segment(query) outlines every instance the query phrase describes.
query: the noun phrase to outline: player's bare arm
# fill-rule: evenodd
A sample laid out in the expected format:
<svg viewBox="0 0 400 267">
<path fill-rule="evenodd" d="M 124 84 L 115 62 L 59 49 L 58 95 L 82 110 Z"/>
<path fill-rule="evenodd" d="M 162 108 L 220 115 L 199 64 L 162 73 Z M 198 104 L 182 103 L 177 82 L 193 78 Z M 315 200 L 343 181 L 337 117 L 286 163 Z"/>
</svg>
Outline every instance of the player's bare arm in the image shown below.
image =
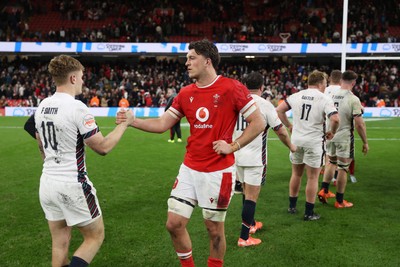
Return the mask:
<svg viewBox="0 0 400 267">
<path fill-rule="evenodd" d="M 279 118 L 285 126 L 286 127 L 288 128 L 291 133 L 292 131 L 292 127 L 293 127 L 288 118 L 286 114 L 286 112 L 290 110 L 290 109 L 287 103 L 286 102 L 282 102 L 276 109 L 277 113 Z"/>
<path fill-rule="evenodd" d="M 329 117 L 330 123 L 330 129 L 326 132 L 326 136 L 325 134 L 327 140 L 331 140 L 334 136 L 339 126 L 339 114 L 337 113 L 333 114 L 332 113 Z"/>
<path fill-rule="evenodd" d="M 241 136 L 229 145 L 226 141 L 218 140 L 213 142 L 213 148 L 217 154 L 229 154 L 234 152 L 238 150 L 248 144 L 262 132 L 265 128 L 265 121 L 262 116 L 258 108 L 257 108 L 245 119 L 249 124 L 243 132 Z"/>
<path fill-rule="evenodd" d="M 179 121 L 180 118 L 175 117 L 172 113 L 167 110 L 160 118 L 148 119 L 142 119 L 134 118 L 134 119 L 130 125 L 131 126 L 138 129 L 148 132 L 155 133 L 162 133 L 168 130 Z M 121 111 L 117 113 L 116 125 L 125 121 L 125 115 L 126 111 Z"/>
<path fill-rule="evenodd" d="M 121 138 L 123 134 L 130 124 L 133 122 L 134 118 L 132 111 L 125 112 L 126 120 L 118 125 L 117 124 L 116 128 L 105 137 L 100 132 L 86 139 L 85 142 L 92 150 L 99 154 L 104 156 L 110 152 L 114 148 Z"/>
<path fill-rule="evenodd" d="M 40 137 L 38 133 L 36 133 L 36 138 L 38 145 L 38 146 L 41 156 L 43 160 L 45 159 L 45 155 L 42 143 L 40 139 Z"/>
<path fill-rule="evenodd" d="M 364 121 L 362 117 L 360 116 L 354 118 L 355 126 L 356 129 L 363 143 L 362 151 L 365 156 L 368 153 L 369 149 L 367 137 L 366 130 L 366 126 Z"/>
<path fill-rule="evenodd" d="M 254 112 L 253 112 L 246 118 L 245 119 L 248 124 L 249 122 L 249 124 L 243 132 L 241 136 L 235 140 L 234 141 L 240 144 L 240 147 L 244 147 L 252 141 L 262 132 L 263 132 L 266 126 L 266 122 L 258 108 L 256 108 Z"/>
<path fill-rule="evenodd" d="M 291 141 L 289 135 L 287 131 L 284 127 L 280 127 L 276 130 L 273 131 L 277 134 L 277 135 L 280 140 L 284 145 L 288 147 L 291 152 L 295 152 L 297 150 L 297 146 L 291 143 Z"/>
</svg>

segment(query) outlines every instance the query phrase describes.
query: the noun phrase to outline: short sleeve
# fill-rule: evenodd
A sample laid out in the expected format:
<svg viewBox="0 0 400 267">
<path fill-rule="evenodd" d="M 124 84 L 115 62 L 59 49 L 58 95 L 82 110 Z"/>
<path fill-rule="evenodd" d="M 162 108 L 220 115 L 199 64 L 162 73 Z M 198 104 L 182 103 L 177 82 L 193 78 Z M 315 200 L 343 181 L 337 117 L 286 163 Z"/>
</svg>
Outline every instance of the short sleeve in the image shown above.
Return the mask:
<svg viewBox="0 0 400 267">
<path fill-rule="evenodd" d="M 264 108 L 263 109 L 263 113 L 265 113 L 266 121 L 269 126 L 274 129 L 282 124 L 281 120 L 280 120 L 276 111 L 273 105 L 267 102 L 263 104 Z"/>
<path fill-rule="evenodd" d="M 355 96 L 352 99 L 352 111 L 353 117 L 355 117 L 362 116 L 363 112 L 363 108 L 359 99 Z"/>
<path fill-rule="evenodd" d="M 99 129 L 96 123 L 95 118 L 90 112 L 89 108 L 83 104 L 79 103 L 77 108 L 76 110 L 75 119 L 75 123 L 77 126 L 79 132 L 84 138 L 85 139 L 90 137 L 99 132 Z"/>
<path fill-rule="evenodd" d="M 328 96 L 324 95 L 325 97 L 325 101 L 326 101 L 324 109 L 325 114 L 329 117 L 330 116 L 334 114 L 338 113 L 337 109 L 334 104 L 333 99 Z"/>
<path fill-rule="evenodd" d="M 233 95 L 234 95 L 233 99 L 235 100 L 235 108 L 243 114 L 251 106 L 255 103 L 249 91 L 244 85 L 237 81 L 233 80 L 235 89 L 233 91 Z"/>
</svg>

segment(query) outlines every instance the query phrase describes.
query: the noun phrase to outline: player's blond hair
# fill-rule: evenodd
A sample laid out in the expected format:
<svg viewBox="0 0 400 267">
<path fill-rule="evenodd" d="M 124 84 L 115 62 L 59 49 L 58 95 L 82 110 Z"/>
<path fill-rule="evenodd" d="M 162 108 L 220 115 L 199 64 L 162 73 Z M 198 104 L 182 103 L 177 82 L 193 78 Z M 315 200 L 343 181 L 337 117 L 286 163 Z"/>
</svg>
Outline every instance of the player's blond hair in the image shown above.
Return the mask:
<svg viewBox="0 0 400 267">
<path fill-rule="evenodd" d="M 315 86 L 321 84 L 328 79 L 328 75 L 326 73 L 316 70 L 314 70 L 308 77 L 308 86 Z"/>
<path fill-rule="evenodd" d="M 84 66 L 76 59 L 70 56 L 66 55 L 60 55 L 55 57 L 54 57 L 50 62 L 48 66 L 48 70 L 51 75 L 53 80 L 56 85 L 57 87 L 66 83 L 70 73 L 75 71 L 84 70 Z"/>
</svg>

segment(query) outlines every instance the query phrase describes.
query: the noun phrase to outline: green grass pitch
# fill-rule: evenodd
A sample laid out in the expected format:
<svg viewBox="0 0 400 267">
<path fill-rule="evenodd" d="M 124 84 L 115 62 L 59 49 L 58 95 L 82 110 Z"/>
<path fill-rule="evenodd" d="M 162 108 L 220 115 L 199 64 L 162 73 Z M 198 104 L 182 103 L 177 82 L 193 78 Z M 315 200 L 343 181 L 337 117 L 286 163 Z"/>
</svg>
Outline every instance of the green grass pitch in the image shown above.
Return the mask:
<svg viewBox="0 0 400 267">
<path fill-rule="evenodd" d="M 241 225 L 241 195 L 234 195 L 227 215 L 226 226 L 227 251 L 225 258 L 225 267 L 256 266 L 400 266 L 399 250 L 400 246 L 400 169 L 399 165 L 400 137 L 400 118 L 389 118 L 378 120 L 366 120 L 370 151 L 367 156 L 362 156 L 360 138 L 356 137 L 356 170 L 357 184 L 348 183 L 345 198 L 354 203 L 353 209 L 335 210 L 332 199 L 328 205 L 322 205 L 317 200 L 315 209 L 323 217 L 317 222 L 305 222 L 301 219 L 304 208 L 304 177 L 298 203 L 299 215 L 287 215 L 288 197 L 288 184 L 291 172 L 288 151 L 273 132 L 269 133 L 268 177 L 257 204 L 256 219 L 264 223 L 265 228 L 254 235 L 264 242 L 256 247 L 240 248 L 236 245 Z M 146 133 L 130 128 L 116 148 L 106 157 L 102 157 L 87 149 L 87 164 L 89 176 L 97 190 L 104 217 L 106 236 L 104 244 L 90 266 L 134 267 L 139 266 L 180 266 L 165 227 L 167 206 L 166 202 L 185 151 L 185 143 L 167 143 L 169 133 L 155 134 Z M 38 189 L 41 170 L 41 161 L 36 142 L 22 129 L 27 118 L 9 117 L 0 117 L 0 241 L 0 266 L 51 266 L 51 241 L 48 227 L 38 200 Z M 206 266 L 208 254 L 208 237 L 202 219 L 200 210 L 196 209 L 188 226 L 192 238 L 194 259 L 197 266 Z M 114 125 L 114 118 L 97 118 L 102 134 L 107 134 Z M 81 244 L 81 235 L 74 229 L 70 252 Z M 189 129 L 183 126 L 183 136 L 186 141 Z"/>
</svg>

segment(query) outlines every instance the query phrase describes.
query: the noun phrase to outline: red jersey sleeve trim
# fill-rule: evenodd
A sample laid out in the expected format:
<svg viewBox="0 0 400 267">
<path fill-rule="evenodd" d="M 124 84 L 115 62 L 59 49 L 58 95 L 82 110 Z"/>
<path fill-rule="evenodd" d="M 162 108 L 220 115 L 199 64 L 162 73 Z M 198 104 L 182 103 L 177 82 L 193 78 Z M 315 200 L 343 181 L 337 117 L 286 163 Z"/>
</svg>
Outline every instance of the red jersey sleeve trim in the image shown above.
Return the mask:
<svg viewBox="0 0 400 267">
<path fill-rule="evenodd" d="M 248 115 L 246 117 L 253 113 L 256 109 L 255 109 L 251 111 L 250 109 L 254 104 L 255 106 L 255 102 L 253 98 L 252 100 L 247 103 L 240 111 L 241 114 L 244 114 L 249 111 L 250 111 L 249 114 L 245 114 Z"/>
<path fill-rule="evenodd" d="M 181 119 L 183 116 L 183 114 L 182 114 L 177 110 L 171 106 L 167 111 L 171 116 L 177 119 Z"/>
</svg>

